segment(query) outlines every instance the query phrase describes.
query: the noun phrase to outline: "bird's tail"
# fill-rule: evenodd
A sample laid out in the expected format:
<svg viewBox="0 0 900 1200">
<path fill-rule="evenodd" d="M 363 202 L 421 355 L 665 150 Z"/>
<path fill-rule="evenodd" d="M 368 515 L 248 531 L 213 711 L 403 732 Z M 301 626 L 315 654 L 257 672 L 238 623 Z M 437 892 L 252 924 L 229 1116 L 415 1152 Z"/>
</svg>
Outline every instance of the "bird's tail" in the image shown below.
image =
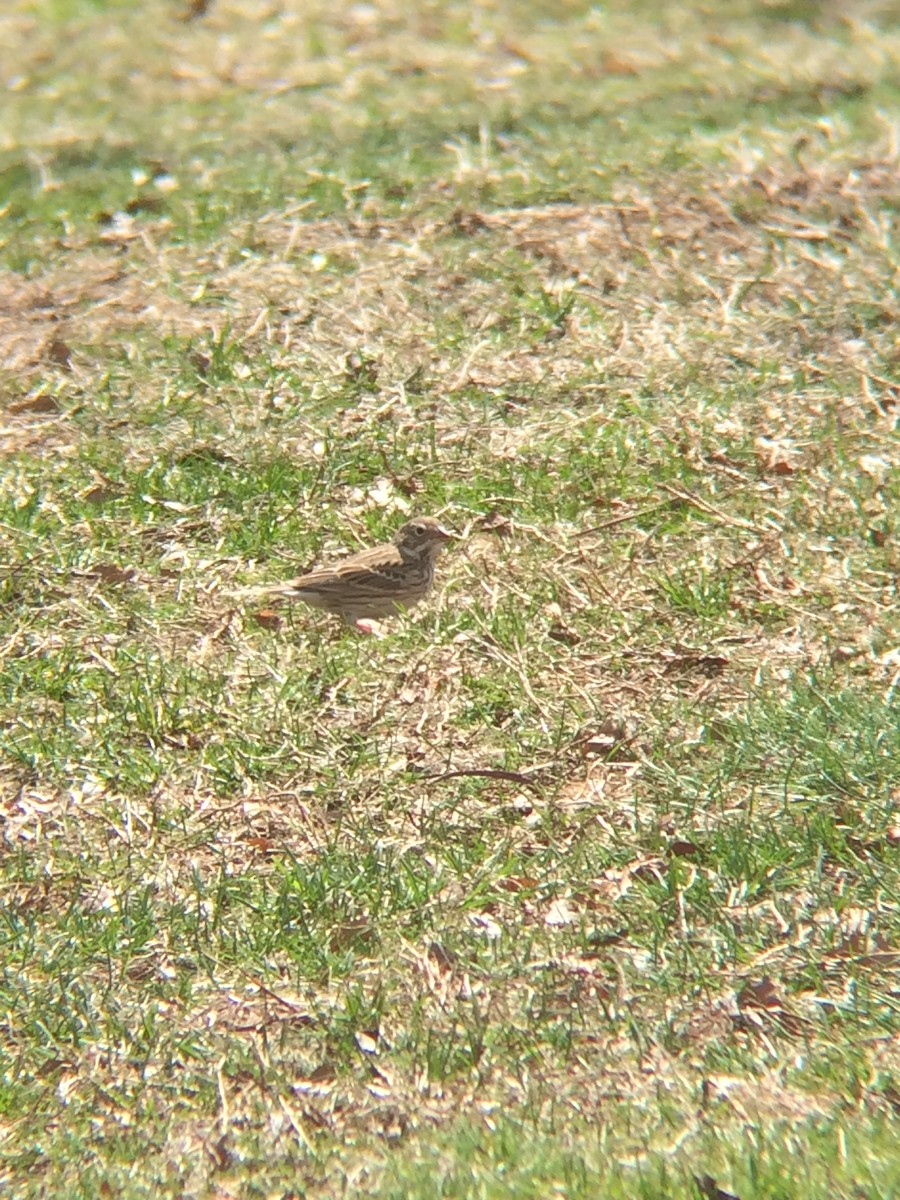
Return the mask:
<svg viewBox="0 0 900 1200">
<path fill-rule="evenodd" d="M 245 600 L 286 597 L 297 594 L 290 584 L 275 584 L 261 585 L 231 590 L 223 594 L 229 598 Z"/>
</svg>

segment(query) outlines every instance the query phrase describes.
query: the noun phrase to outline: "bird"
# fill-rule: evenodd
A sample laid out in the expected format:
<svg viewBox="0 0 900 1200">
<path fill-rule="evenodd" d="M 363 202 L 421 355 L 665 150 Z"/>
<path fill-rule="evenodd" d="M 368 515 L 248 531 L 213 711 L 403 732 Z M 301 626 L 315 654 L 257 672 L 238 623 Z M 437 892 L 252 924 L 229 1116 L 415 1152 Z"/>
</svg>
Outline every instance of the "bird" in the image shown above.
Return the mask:
<svg viewBox="0 0 900 1200">
<path fill-rule="evenodd" d="M 312 607 L 341 616 L 348 625 L 357 626 L 363 621 L 378 620 L 404 612 L 419 603 L 432 589 L 436 559 L 452 536 L 435 517 L 421 516 L 407 521 L 398 530 L 391 541 L 354 554 L 285 582 L 248 590 L 251 594 L 299 599 Z"/>
</svg>

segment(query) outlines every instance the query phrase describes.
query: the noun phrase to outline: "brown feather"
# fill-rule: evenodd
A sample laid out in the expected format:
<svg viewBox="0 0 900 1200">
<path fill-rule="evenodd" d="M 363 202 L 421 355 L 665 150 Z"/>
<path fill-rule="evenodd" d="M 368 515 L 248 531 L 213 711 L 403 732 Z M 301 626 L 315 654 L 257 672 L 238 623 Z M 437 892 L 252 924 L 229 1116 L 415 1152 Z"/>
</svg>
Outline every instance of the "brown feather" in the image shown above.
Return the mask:
<svg viewBox="0 0 900 1200">
<path fill-rule="evenodd" d="M 261 594 L 298 598 L 311 606 L 340 615 L 352 625 L 362 619 L 381 619 L 411 608 L 425 598 L 433 584 L 435 561 L 450 536 L 434 518 L 422 517 L 406 522 L 391 542 L 352 555 L 334 564 L 315 569 L 293 580 L 264 589 Z"/>
</svg>

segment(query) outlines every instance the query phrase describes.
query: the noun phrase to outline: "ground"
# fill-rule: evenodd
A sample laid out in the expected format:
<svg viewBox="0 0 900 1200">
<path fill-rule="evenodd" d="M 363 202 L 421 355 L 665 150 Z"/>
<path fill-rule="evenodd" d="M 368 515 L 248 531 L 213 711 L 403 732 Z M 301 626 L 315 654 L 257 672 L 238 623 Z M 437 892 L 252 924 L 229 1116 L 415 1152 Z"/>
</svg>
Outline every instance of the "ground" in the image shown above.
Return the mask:
<svg viewBox="0 0 900 1200">
<path fill-rule="evenodd" d="M 900 1196 L 900 728 L 898 226 L 900 10 L 891 3 L 459 4 L 18 0 L 0 15 L 5 118 L 0 136 L 0 542 L 0 930 L 0 1178 L 11 1195 L 227 1197 L 883 1197 Z M 364 639 L 321 612 L 236 599 L 234 593 L 383 539 L 413 512 L 434 514 L 459 534 L 428 603 Z"/>
</svg>

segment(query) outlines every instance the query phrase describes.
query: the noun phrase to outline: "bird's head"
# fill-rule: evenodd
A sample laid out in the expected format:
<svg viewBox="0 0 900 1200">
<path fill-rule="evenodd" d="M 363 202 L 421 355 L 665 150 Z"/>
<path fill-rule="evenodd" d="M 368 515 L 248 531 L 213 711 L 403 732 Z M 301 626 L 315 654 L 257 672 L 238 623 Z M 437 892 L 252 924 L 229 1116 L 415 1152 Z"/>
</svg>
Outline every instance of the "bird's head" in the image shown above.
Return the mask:
<svg viewBox="0 0 900 1200">
<path fill-rule="evenodd" d="M 406 522 L 398 531 L 393 540 L 404 555 L 410 557 L 417 557 L 423 553 L 438 554 L 452 537 L 434 517 L 417 517 Z"/>
</svg>

